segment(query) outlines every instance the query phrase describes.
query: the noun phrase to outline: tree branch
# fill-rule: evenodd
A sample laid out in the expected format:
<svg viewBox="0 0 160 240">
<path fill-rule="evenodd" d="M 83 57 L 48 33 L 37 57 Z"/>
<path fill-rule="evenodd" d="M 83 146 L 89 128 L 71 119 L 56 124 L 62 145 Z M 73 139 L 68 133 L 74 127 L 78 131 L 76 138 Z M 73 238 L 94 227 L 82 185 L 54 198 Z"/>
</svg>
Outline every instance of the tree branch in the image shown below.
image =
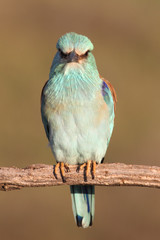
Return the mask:
<svg viewBox="0 0 160 240">
<path fill-rule="evenodd" d="M 113 163 L 109 164 L 101 164 L 97 165 L 96 170 L 96 175 L 94 180 L 91 175 L 88 176 L 87 181 L 85 181 L 84 172 L 82 169 L 78 174 L 77 171 L 77 166 L 73 165 L 70 165 L 70 171 L 65 174 L 66 182 L 63 182 L 59 172 L 57 176 L 58 179 L 55 178 L 54 173 L 54 166 L 50 165 L 40 164 L 35 164 L 25 168 L 19 168 L 13 167 L 9 168 L 5 167 L 0 167 L 0 190 L 5 191 L 17 189 L 20 189 L 24 187 L 40 187 L 45 186 L 68 185 L 87 184 L 103 186 L 130 186 L 153 187 L 160 188 L 160 167 L 153 166 L 133 165 L 128 165 L 120 163 Z"/>
</svg>

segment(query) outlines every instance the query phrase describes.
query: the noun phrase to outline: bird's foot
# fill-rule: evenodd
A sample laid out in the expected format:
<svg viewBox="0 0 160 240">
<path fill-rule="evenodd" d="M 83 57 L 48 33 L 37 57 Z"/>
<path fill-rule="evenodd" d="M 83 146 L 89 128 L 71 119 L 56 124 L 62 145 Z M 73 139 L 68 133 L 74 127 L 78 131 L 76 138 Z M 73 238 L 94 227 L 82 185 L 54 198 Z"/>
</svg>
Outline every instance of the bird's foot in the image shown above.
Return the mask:
<svg viewBox="0 0 160 240">
<path fill-rule="evenodd" d="M 96 178 L 95 177 L 96 166 L 96 162 L 91 160 L 88 160 L 88 161 L 84 163 L 78 167 L 77 172 L 78 172 L 83 169 L 85 170 L 84 173 L 84 180 L 87 181 L 87 178 L 90 172 L 91 172 L 92 179 Z"/>
<path fill-rule="evenodd" d="M 69 172 L 70 171 L 69 166 L 69 165 L 63 162 L 60 162 L 56 164 L 54 168 L 54 175 L 56 179 L 58 179 L 57 174 L 59 169 L 61 175 L 63 183 L 64 182 L 66 182 L 65 176 L 65 172 Z"/>
</svg>

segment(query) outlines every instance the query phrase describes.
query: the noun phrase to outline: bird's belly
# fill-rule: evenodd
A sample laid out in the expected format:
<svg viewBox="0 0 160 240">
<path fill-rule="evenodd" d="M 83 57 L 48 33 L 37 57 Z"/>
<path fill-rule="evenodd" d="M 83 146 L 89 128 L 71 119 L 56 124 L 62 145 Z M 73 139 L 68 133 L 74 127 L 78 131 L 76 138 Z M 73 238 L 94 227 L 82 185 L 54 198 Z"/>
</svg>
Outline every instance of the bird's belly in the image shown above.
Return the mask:
<svg viewBox="0 0 160 240">
<path fill-rule="evenodd" d="M 50 127 L 50 145 L 53 153 L 57 162 L 64 162 L 70 164 L 80 164 L 85 162 L 88 160 L 93 160 L 99 163 L 104 156 L 107 149 L 107 143 L 110 137 L 110 131 L 107 111 L 103 113 L 103 117 L 98 116 L 98 112 L 92 110 L 92 108 L 87 109 L 82 108 L 78 108 L 77 110 L 71 111 L 56 112 L 52 113 L 49 123 Z"/>
</svg>

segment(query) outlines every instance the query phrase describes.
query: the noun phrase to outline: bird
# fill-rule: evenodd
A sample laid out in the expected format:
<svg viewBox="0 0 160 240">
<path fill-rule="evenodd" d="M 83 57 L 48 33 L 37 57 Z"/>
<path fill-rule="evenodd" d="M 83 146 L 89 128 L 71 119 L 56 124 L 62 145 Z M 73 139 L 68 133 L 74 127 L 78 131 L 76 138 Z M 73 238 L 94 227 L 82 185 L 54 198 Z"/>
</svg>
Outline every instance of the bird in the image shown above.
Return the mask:
<svg viewBox="0 0 160 240">
<path fill-rule="evenodd" d="M 61 170 L 61 175 L 65 180 L 65 168 L 69 171 L 69 165 L 78 165 L 80 170 L 85 169 L 87 178 L 92 168 L 93 179 L 95 177 L 96 165 L 103 162 L 110 140 L 113 131 L 117 98 L 115 90 L 109 81 L 105 79 L 99 74 L 94 56 L 92 52 L 94 47 L 90 39 L 83 35 L 73 32 L 69 32 L 60 37 L 56 45 L 57 51 L 52 62 L 49 75 L 49 79 L 45 84 L 42 90 L 41 97 L 41 116 L 47 138 L 54 157 L 56 161 L 55 172 L 55 176 L 57 176 L 57 172 Z M 95 187 L 92 185 L 71 185 L 70 188 L 72 203 L 72 208 L 75 220 L 78 227 L 86 228 L 93 225 L 95 209 Z"/>
</svg>

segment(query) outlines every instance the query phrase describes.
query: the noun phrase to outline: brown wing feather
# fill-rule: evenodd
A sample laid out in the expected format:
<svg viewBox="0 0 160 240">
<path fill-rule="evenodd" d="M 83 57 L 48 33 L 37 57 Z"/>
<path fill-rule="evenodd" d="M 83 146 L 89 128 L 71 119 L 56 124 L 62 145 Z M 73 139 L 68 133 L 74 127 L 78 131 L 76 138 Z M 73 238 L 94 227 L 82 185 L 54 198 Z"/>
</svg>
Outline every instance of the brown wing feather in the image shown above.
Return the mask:
<svg viewBox="0 0 160 240">
<path fill-rule="evenodd" d="M 114 103 L 114 110 L 116 110 L 117 97 L 116 92 L 114 88 L 110 82 L 102 77 L 101 75 L 100 77 L 102 80 L 103 81 L 106 83 L 110 90 L 111 91 Z"/>
</svg>

